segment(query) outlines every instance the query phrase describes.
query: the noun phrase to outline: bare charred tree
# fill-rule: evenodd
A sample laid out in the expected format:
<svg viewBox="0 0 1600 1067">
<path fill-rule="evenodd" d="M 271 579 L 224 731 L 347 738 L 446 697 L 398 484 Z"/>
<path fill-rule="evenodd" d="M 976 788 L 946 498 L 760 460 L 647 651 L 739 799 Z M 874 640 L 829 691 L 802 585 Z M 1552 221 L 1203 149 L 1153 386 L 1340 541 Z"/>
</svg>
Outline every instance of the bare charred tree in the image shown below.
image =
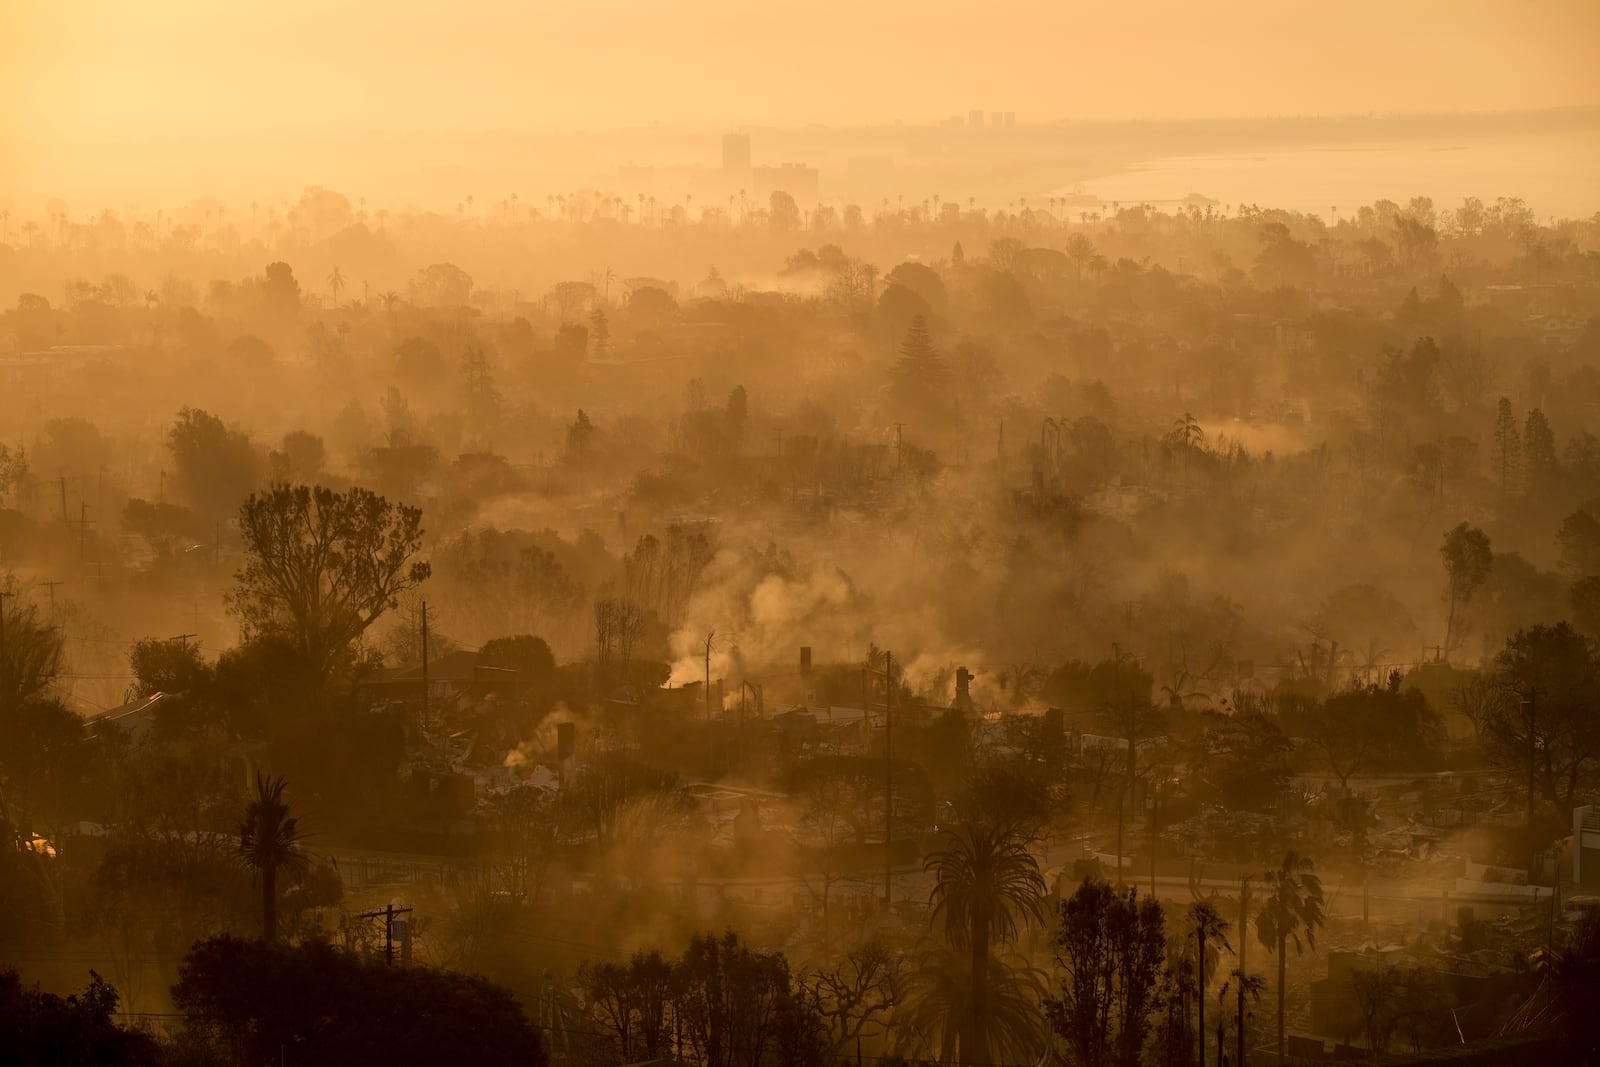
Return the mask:
<svg viewBox="0 0 1600 1067">
<path fill-rule="evenodd" d="M 1493 565 L 1493 556 L 1488 537 L 1482 530 L 1463 523 L 1446 532 L 1440 551 L 1444 561 L 1447 577 L 1446 599 L 1448 604 L 1444 653 L 1447 658 L 1461 640 L 1460 628 L 1457 617 L 1459 608 L 1469 603 L 1474 593 L 1487 577 Z"/>
</svg>

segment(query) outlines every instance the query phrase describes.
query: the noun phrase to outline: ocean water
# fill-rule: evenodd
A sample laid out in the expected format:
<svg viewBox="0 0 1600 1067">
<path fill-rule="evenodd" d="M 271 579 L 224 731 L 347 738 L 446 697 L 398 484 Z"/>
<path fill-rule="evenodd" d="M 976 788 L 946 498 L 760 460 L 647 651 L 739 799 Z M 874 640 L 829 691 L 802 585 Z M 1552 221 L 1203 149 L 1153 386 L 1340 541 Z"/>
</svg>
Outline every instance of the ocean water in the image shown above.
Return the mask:
<svg viewBox="0 0 1600 1067">
<path fill-rule="evenodd" d="M 1055 192 L 1051 195 L 1078 193 L 1099 197 L 1103 202 L 1169 204 L 1193 193 L 1210 197 L 1227 206 L 1245 203 L 1316 213 L 1326 218 L 1335 207 L 1342 218 L 1362 205 L 1386 198 L 1403 204 L 1413 196 L 1429 196 L 1438 210 L 1457 208 L 1466 197 L 1476 196 L 1491 204 L 1498 197 L 1521 197 L 1541 220 L 1588 217 L 1600 211 L 1600 131 L 1409 142 L 1358 143 L 1159 158 Z"/>
</svg>

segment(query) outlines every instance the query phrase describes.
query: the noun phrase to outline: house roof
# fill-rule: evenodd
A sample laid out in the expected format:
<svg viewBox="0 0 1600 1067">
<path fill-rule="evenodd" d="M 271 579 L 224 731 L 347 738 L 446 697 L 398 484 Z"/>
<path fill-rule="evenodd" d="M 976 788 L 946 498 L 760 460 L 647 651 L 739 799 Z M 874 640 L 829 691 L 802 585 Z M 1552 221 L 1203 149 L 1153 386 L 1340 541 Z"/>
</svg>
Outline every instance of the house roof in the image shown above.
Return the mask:
<svg viewBox="0 0 1600 1067">
<path fill-rule="evenodd" d="M 112 723 L 135 733 L 142 733 L 152 725 L 154 718 L 154 708 L 168 696 L 162 692 L 156 692 L 87 719 L 84 724 L 86 732 L 93 737 L 101 724 Z"/>
<path fill-rule="evenodd" d="M 458 650 L 437 658 L 428 663 L 427 675 L 430 682 L 457 682 L 468 685 L 474 678 L 479 654 L 474 651 Z M 423 668 L 421 663 L 394 668 L 387 668 L 373 672 L 367 680 L 369 684 L 394 684 L 421 683 L 423 679 Z"/>
</svg>

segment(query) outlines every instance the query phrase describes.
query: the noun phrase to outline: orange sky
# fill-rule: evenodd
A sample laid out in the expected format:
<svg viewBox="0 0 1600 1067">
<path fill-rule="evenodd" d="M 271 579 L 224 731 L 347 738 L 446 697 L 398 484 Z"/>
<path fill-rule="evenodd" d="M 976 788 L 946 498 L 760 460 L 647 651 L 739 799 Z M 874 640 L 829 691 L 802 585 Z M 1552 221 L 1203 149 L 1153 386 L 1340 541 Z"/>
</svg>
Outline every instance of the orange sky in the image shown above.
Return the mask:
<svg viewBox="0 0 1600 1067">
<path fill-rule="evenodd" d="M 1210 3 L 996 0 L 987 3 L 897 0 L 517 0 L 288 0 L 249 5 L 228 0 L 13 0 L 0 6 L 0 82 L 9 134 L 41 142 L 368 130 L 566 130 L 651 123 L 691 127 L 752 123 L 926 121 L 980 107 L 1017 111 L 1021 120 L 1517 109 L 1600 103 L 1600 4 L 1592 0 L 1224 0 Z"/>
</svg>

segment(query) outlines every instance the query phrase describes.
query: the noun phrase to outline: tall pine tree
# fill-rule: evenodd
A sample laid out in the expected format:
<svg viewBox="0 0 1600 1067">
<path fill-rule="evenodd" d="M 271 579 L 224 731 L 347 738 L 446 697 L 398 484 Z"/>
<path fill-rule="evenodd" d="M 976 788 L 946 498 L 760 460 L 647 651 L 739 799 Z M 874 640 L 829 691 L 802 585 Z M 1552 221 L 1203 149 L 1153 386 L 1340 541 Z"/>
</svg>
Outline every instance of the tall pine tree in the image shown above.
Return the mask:
<svg viewBox="0 0 1600 1067">
<path fill-rule="evenodd" d="M 1503 397 L 1499 400 L 1496 424 L 1493 437 L 1495 470 L 1501 486 L 1502 500 L 1509 496 L 1516 484 L 1522 465 L 1522 444 L 1510 399 Z"/>
<path fill-rule="evenodd" d="M 1549 422 L 1540 409 L 1532 408 L 1526 417 L 1522 438 L 1522 446 L 1527 492 L 1536 494 L 1542 493 L 1550 488 L 1557 472 L 1558 462 L 1553 431 Z"/>
<path fill-rule="evenodd" d="M 891 385 L 896 406 L 905 414 L 926 416 L 943 405 L 943 393 L 950 381 L 950 369 L 934 346 L 923 315 L 914 315 L 899 349 L 899 357 L 891 370 Z"/>
</svg>

